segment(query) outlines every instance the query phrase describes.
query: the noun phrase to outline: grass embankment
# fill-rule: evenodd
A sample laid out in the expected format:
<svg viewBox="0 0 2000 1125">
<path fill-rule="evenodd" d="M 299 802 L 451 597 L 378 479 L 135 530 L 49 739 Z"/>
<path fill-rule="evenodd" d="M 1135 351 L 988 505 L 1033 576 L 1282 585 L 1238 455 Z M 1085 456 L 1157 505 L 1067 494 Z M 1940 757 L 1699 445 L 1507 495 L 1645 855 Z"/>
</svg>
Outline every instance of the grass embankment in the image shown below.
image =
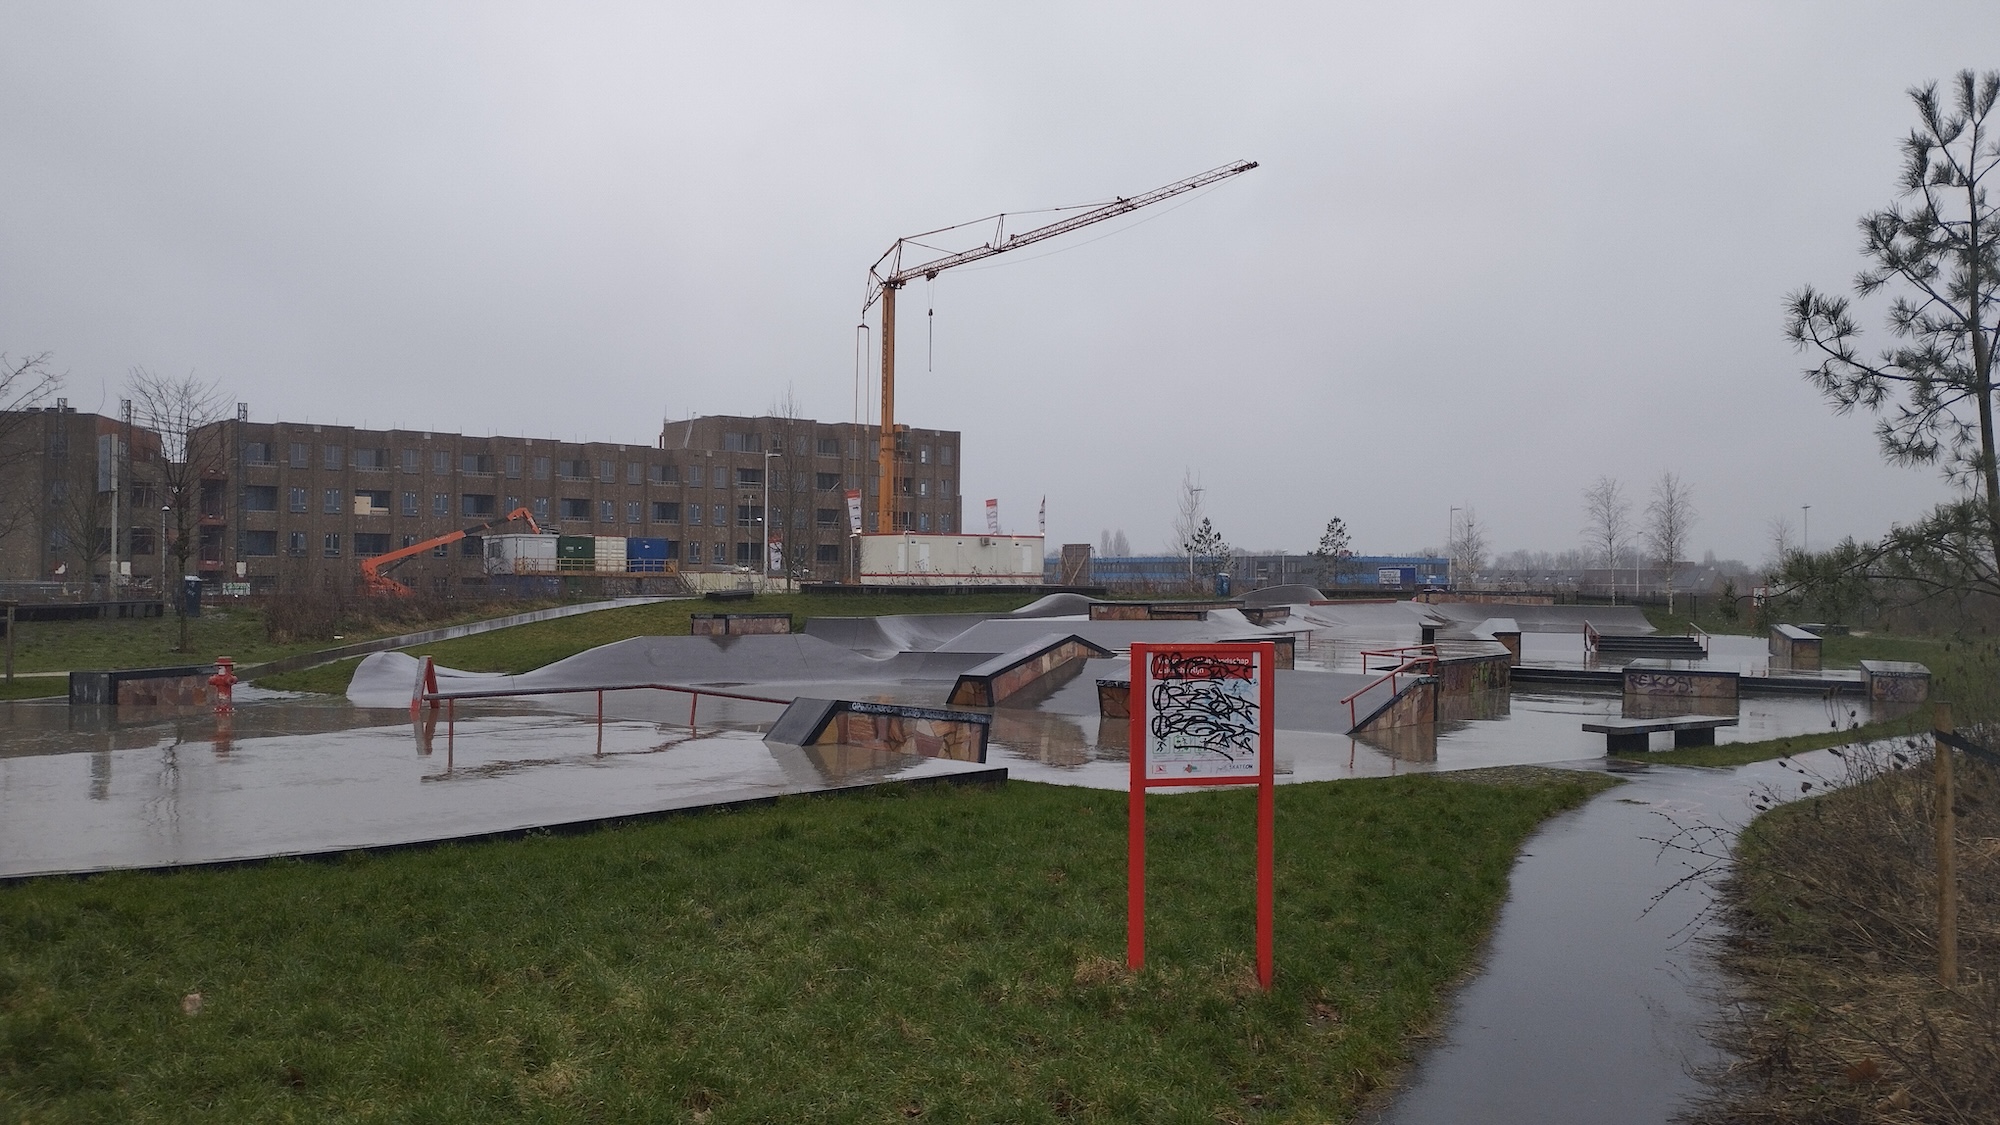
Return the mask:
<svg viewBox="0 0 2000 1125">
<path fill-rule="evenodd" d="M 704 600 L 660 602 L 529 624 L 464 638 L 411 647 L 410 654 L 434 656 L 439 664 L 467 671 L 518 673 L 528 671 L 604 644 L 642 635 L 688 636 L 691 615 L 711 613 L 789 613 L 796 628 L 806 617 L 880 615 L 910 613 L 1003 613 L 1020 607 L 1040 597 L 1040 591 L 960 595 L 847 595 L 801 594 L 763 595 L 749 601 L 718 603 Z M 345 691 L 357 660 L 258 680 L 259 685 L 278 689 L 337 693 Z"/>
<path fill-rule="evenodd" d="M 1725 1027 L 1730 1045 L 1742 1059 L 1698 1120 L 1719 1122 L 1927 1121 L 1989 1124 L 2000 1119 L 2000 777 L 1958 756 L 1959 986 L 1947 989 L 1937 981 L 1938 931 L 1932 768 L 1918 740 L 1868 752 L 1848 750 L 1845 783 L 1822 796 L 1775 808 L 1752 823 L 1738 842 L 1734 877 L 1724 891 L 1734 930 L 1724 961 L 1747 996 Z M 1974 735 L 1989 742 L 2000 729 Z"/>
<path fill-rule="evenodd" d="M 125 874 L 0 887 L 0 1117 L 43 1121 L 387 1118 L 430 1121 L 1152 1120 L 1341 1119 L 1392 1072 L 1474 955 L 1504 896 L 1515 850 L 1541 820 L 1612 783 L 1600 775 L 1518 770 L 1509 785 L 1446 774 L 1283 787 L 1277 799 L 1277 987 L 1264 995 L 1252 975 L 1254 794 L 1239 790 L 1150 800 L 1148 968 L 1124 971 L 1124 794 L 1017 783 L 998 789 L 925 788 L 850 797 L 789 799 L 745 812 L 692 816 L 593 834 L 171 875 Z"/>
</svg>

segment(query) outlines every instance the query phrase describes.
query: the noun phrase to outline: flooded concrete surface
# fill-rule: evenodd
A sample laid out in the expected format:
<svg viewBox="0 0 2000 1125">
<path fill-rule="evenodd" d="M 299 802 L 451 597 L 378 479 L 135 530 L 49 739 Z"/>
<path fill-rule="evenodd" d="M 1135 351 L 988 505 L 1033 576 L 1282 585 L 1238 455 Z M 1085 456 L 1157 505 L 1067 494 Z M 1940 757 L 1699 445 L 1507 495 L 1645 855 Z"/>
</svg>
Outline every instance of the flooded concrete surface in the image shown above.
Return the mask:
<svg viewBox="0 0 2000 1125">
<path fill-rule="evenodd" d="M 1704 940 L 1713 887 L 1705 879 L 1673 887 L 1690 869 L 1685 854 L 1660 848 L 1677 823 L 1739 827 L 1753 815 L 1746 797 L 1761 784 L 1793 779 L 1773 762 L 1726 771 L 1619 765 L 1625 784 L 1546 824 L 1528 841 L 1511 874 L 1511 893 L 1494 930 L 1481 973 L 1456 996 L 1440 1037 L 1405 1078 L 1405 1086 L 1372 1120 L 1378 1125 L 1669 1123 L 1702 1089 L 1698 1076 L 1725 1061 L 1705 1035 L 1719 1015 L 1719 975 Z M 1829 771 L 1832 759 L 1818 752 L 1799 761 Z"/>
<path fill-rule="evenodd" d="M 498 703 L 460 704 L 454 730 L 439 723 L 429 734 L 404 711 L 357 708 L 338 699 L 250 699 L 225 721 L 200 708 L 166 715 L 161 708 L 86 709 L 44 704 L 0 704 L 0 877 L 204 863 L 462 838 L 885 782 L 982 773 L 979 764 L 768 746 L 753 724 L 731 728 L 729 715 L 704 716 L 692 733 L 684 724 L 615 718 L 599 729 L 592 718 Z"/>
</svg>

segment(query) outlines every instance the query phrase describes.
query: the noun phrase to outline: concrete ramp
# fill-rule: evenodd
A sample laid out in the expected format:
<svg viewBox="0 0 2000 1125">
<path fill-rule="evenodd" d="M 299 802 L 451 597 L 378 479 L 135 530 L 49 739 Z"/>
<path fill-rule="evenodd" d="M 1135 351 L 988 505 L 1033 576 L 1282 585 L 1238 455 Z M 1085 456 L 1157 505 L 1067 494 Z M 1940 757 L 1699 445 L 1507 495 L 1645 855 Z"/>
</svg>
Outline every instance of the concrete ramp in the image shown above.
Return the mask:
<svg viewBox="0 0 2000 1125">
<path fill-rule="evenodd" d="M 1015 696 L 1033 692 L 1037 687 L 1054 688 L 1066 674 L 1074 674 L 1086 660 L 1112 657 L 1112 651 L 1072 633 L 1050 633 L 968 669 L 958 677 L 949 699 L 953 705 L 991 707 L 998 706 Z"/>
<path fill-rule="evenodd" d="M 977 763 L 986 762 L 991 717 L 981 713 L 870 702 L 800 697 L 792 703 L 765 736 L 765 743 L 802 747 L 842 747 L 865 753 L 890 753 Z"/>
<path fill-rule="evenodd" d="M 841 647 L 874 656 L 888 656 L 896 653 L 933 651 L 982 622 L 1003 615 L 987 614 L 911 614 L 874 617 L 814 617 L 805 622 L 802 632 Z"/>
<path fill-rule="evenodd" d="M 1656 632 L 1640 608 L 1629 606 L 1538 605 L 1514 603 L 1466 603 L 1440 602 L 1424 607 L 1453 623 L 1445 635 L 1470 637 L 1487 619 L 1510 618 L 1526 633 L 1583 633 L 1585 622 L 1602 635 L 1642 635 Z"/>
</svg>

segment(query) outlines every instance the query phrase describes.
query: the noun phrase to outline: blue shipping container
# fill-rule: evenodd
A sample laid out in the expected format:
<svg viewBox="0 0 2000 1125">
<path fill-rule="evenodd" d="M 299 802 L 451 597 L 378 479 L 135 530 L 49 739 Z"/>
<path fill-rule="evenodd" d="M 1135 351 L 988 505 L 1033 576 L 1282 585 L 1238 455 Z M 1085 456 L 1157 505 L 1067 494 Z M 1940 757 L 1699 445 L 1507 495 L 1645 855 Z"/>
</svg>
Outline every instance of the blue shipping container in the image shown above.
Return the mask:
<svg viewBox="0 0 2000 1125">
<path fill-rule="evenodd" d="M 666 570 L 666 560 L 670 557 L 668 541 L 663 538 L 635 538 L 627 538 L 627 556 L 626 560 L 628 571 L 660 573 Z"/>
</svg>

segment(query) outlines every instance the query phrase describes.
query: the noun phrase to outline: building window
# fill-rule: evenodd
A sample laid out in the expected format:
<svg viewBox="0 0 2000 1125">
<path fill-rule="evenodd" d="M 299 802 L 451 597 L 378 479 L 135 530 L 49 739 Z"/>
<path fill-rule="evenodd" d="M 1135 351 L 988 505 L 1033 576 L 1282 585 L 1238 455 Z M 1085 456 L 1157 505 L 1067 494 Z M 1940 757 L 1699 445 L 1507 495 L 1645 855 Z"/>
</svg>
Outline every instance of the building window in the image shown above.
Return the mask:
<svg viewBox="0 0 2000 1125">
<path fill-rule="evenodd" d="M 449 493 L 433 493 L 432 517 L 448 517 L 450 514 Z"/>
<path fill-rule="evenodd" d="M 680 551 L 680 542 L 676 540 L 664 540 L 664 557 L 668 559 L 678 559 Z"/>
<path fill-rule="evenodd" d="M 832 529 L 838 527 L 839 509 L 831 508 L 817 508 L 815 512 L 815 526 L 820 529 Z"/>
<path fill-rule="evenodd" d="M 562 498 L 560 506 L 561 518 L 566 521 L 589 521 L 589 500 L 585 498 Z"/>
<path fill-rule="evenodd" d="M 434 450 L 432 458 L 432 470 L 435 475 L 448 475 L 450 471 L 450 453 L 446 450 Z"/>
<path fill-rule="evenodd" d="M 511 496 L 506 497 L 500 511 L 511 516 L 512 513 L 520 509 L 521 505 L 518 497 Z"/>
<path fill-rule="evenodd" d="M 761 487 L 764 481 L 764 474 L 762 468 L 746 468 L 740 467 L 735 470 L 736 483 L 737 487 Z"/>
<path fill-rule="evenodd" d="M 643 482 L 645 468 L 642 463 L 632 462 L 627 465 L 626 481 L 627 485 L 638 485 Z"/>
<path fill-rule="evenodd" d="M 466 517 L 489 517 L 497 514 L 495 496 L 491 494 L 468 494 L 461 494 L 461 514 Z"/>
<path fill-rule="evenodd" d="M 419 498 L 416 492 L 406 491 L 401 494 L 401 507 L 402 515 L 406 517 L 415 517 L 419 515 Z"/>
<path fill-rule="evenodd" d="M 953 529 L 954 518 L 951 514 L 947 513 L 940 516 L 940 530 L 949 534 Z"/>
<path fill-rule="evenodd" d="M 841 562 L 841 549 L 839 544 L 818 544 L 815 549 L 815 561 L 822 564 L 836 564 Z"/>
<path fill-rule="evenodd" d="M 599 503 L 599 522 L 606 523 L 611 523 L 615 521 L 615 502 L 608 500 L 604 500 Z"/>
<path fill-rule="evenodd" d="M 357 490 L 354 494 L 353 510 L 356 515 L 386 515 L 389 511 L 389 492 L 385 490 Z"/>
<path fill-rule="evenodd" d="M 309 468 L 309 448 L 307 443 L 289 443 L 289 464 L 291 468 L 302 469 Z"/>
<path fill-rule="evenodd" d="M 414 546 L 417 541 L 415 535 L 400 535 L 400 547 L 407 548 Z"/>
<path fill-rule="evenodd" d="M 598 465 L 598 480 L 603 483 L 613 483 L 615 479 L 615 463 L 610 460 L 599 460 Z"/>
<path fill-rule="evenodd" d="M 921 513 L 918 517 L 918 530 L 922 532 L 930 532 L 931 520 L 929 513 Z"/>
<path fill-rule="evenodd" d="M 381 471 L 389 469 L 388 451 L 384 449 L 357 449 L 354 453 L 354 467 L 360 470 Z"/>
<path fill-rule="evenodd" d="M 254 465 L 270 465 L 272 461 L 272 453 L 270 444 L 261 442 L 251 442 L 244 445 L 244 459 L 247 464 Z M 275 553 L 275 543 L 272 551 Z"/>
<path fill-rule="evenodd" d="M 840 475 L 836 473 L 820 472 L 815 475 L 815 483 L 818 490 L 825 491 L 833 491 L 839 489 L 841 482 Z"/>
<path fill-rule="evenodd" d="M 674 502 L 655 501 L 652 505 L 652 521 L 659 523 L 680 523 L 680 503 Z"/>
<path fill-rule="evenodd" d="M 420 457 L 418 449 L 405 449 L 400 450 L 401 470 L 406 473 L 415 473 L 419 471 L 420 465 Z"/>
<path fill-rule="evenodd" d="M 341 514 L 342 508 L 342 489 L 324 489 L 323 494 L 323 513 L 333 515 Z"/>
<path fill-rule="evenodd" d="M 505 456 L 505 474 L 510 479 L 518 479 L 522 478 L 523 460 L 521 455 L 513 454 Z"/>
<path fill-rule="evenodd" d="M 858 439 L 850 438 L 847 443 L 847 459 L 852 460 L 858 460 L 860 457 L 860 444 Z"/>
<path fill-rule="evenodd" d="M 373 558 L 390 552 L 390 535 L 386 533 L 357 533 L 354 537 L 355 556 L 359 558 Z"/>
<path fill-rule="evenodd" d="M 263 486 L 247 486 L 243 491 L 243 508 L 250 512 L 275 512 L 277 508 L 277 486 Z"/>
<path fill-rule="evenodd" d="M 719 489 L 728 488 L 728 469 L 723 466 L 715 466 L 712 475 L 712 487 Z"/>
<path fill-rule="evenodd" d="M 304 513 L 308 511 L 308 490 L 301 487 L 289 488 L 289 510 L 294 513 Z"/>
<path fill-rule="evenodd" d="M 493 470 L 492 458 L 485 454 L 462 454 L 461 459 L 461 473 L 475 475 L 491 475 Z"/>
<path fill-rule="evenodd" d="M 951 499 L 953 490 L 953 481 L 949 478 L 940 478 L 938 484 L 938 494 L 941 499 Z"/>
<path fill-rule="evenodd" d="M 930 496 L 930 488 L 931 482 L 929 478 L 923 478 L 918 481 L 918 496 L 926 498 Z"/>
<path fill-rule="evenodd" d="M 589 472 L 588 460 L 564 459 L 559 462 L 557 467 L 558 475 L 561 479 L 587 479 Z"/>
<path fill-rule="evenodd" d="M 247 557 L 275 557 L 277 553 L 276 531 L 248 531 L 244 533 L 242 554 Z"/>
<path fill-rule="evenodd" d="M 761 523 L 761 512 L 755 505 L 739 504 L 737 508 L 737 527 L 753 527 Z"/>
<path fill-rule="evenodd" d="M 711 506 L 711 522 L 712 526 L 721 527 L 726 525 L 725 505 L 718 504 Z"/>
<path fill-rule="evenodd" d="M 690 525 L 699 526 L 703 523 L 703 506 L 699 504 L 689 504 L 687 510 Z"/>
<path fill-rule="evenodd" d="M 657 464 L 650 467 L 650 478 L 654 484 L 674 484 L 679 482 L 678 466 L 671 464 Z"/>
<path fill-rule="evenodd" d="M 940 464 L 948 466 L 954 464 L 954 454 L 953 447 L 946 445 L 940 447 Z"/>
<path fill-rule="evenodd" d="M 728 565 L 727 544 L 720 542 L 713 544 L 712 560 L 715 565 Z"/>
<path fill-rule="evenodd" d="M 342 469 L 344 458 L 344 447 L 337 445 L 325 445 L 323 449 L 323 468 L 329 471 L 338 471 Z"/>
<path fill-rule="evenodd" d="M 816 440 L 816 453 L 821 456 L 839 456 L 839 442 L 837 438 L 821 437 Z"/>
<path fill-rule="evenodd" d="M 806 525 L 806 520 L 808 514 L 806 508 L 794 508 L 792 512 L 792 525 L 794 529 L 804 529 Z"/>
<path fill-rule="evenodd" d="M 479 558 L 484 556 L 484 541 L 482 536 L 467 536 L 460 540 L 460 553 L 461 557 Z"/>
<path fill-rule="evenodd" d="M 131 530 L 130 537 L 130 554 L 136 556 L 150 556 L 154 550 L 155 533 L 151 527 L 136 527 Z"/>
<path fill-rule="evenodd" d="M 307 554 L 307 534 L 302 531 L 293 531 L 288 534 L 288 554 L 292 557 L 301 558 Z"/>
<path fill-rule="evenodd" d="M 751 433 L 725 432 L 724 437 L 724 450 L 730 452 L 762 452 L 761 434 Z"/>
<path fill-rule="evenodd" d="M 701 488 L 705 486 L 705 470 L 699 465 L 689 467 L 687 478 L 687 485 L 692 488 Z"/>
<path fill-rule="evenodd" d="M 341 538 L 340 533 L 334 533 L 326 533 L 323 539 L 323 555 L 330 558 L 341 557 Z"/>
<path fill-rule="evenodd" d="M 538 522 L 546 522 L 549 517 L 549 499 L 545 497 L 535 497 L 532 502 L 533 515 Z"/>
<path fill-rule="evenodd" d="M 931 456 L 931 446 L 924 445 L 919 447 L 919 464 L 929 464 Z"/>
<path fill-rule="evenodd" d="M 637 524 L 641 522 L 642 503 L 638 501 L 626 501 L 626 522 L 630 524 Z"/>
<path fill-rule="evenodd" d="M 740 566 L 756 566 L 760 560 L 757 553 L 760 544 L 752 542 L 738 542 L 736 546 L 736 563 Z"/>
</svg>

